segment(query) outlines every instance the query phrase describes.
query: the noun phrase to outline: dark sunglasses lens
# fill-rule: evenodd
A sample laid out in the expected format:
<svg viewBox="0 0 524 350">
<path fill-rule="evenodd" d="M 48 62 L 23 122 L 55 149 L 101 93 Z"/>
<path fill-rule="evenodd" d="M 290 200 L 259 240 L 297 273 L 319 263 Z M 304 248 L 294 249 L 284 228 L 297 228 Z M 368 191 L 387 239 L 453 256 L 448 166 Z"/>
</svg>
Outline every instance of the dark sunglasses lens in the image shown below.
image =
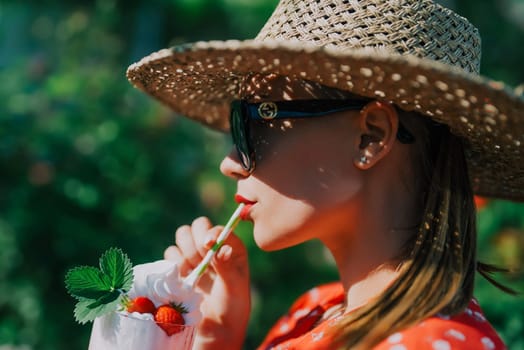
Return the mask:
<svg viewBox="0 0 524 350">
<path fill-rule="evenodd" d="M 248 136 L 246 133 L 246 127 L 242 113 L 240 105 L 233 105 L 232 108 L 230 121 L 232 138 L 235 145 L 242 165 L 245 170 L 251 171 L 252 167 L 252 163 L 250 155 L 251 153 L 250 148 L 248 142 Z"/>
</svg>

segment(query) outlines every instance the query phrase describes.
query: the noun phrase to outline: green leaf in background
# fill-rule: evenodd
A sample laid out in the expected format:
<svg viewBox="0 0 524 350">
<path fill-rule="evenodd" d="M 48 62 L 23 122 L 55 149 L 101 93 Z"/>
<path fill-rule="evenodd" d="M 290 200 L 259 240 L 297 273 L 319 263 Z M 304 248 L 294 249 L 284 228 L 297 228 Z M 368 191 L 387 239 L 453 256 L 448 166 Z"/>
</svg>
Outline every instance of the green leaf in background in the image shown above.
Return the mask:
<svg viewBox="0 0 524 350">
<path fill-rule="evenodd" d="M 68 292 L 75 298 L 81 298 L 98 299 L 109 292 L 112 287 L 110 278 L 97 268 L 89 266 L 83 266 L 72 269 L 68 272 L 65 279 Z"/>
<path fill-rule="evenodd" d="M 103 254 L 100 259 L 100 270 L 109 278 L 112 289 L 122 290 L 127 292 L 131 288 L 133 281 L 133 275 L 132 264 L 126 254 L 124 254 L 122 250 L 117 248 L 111 248 Z"/>
</svg>

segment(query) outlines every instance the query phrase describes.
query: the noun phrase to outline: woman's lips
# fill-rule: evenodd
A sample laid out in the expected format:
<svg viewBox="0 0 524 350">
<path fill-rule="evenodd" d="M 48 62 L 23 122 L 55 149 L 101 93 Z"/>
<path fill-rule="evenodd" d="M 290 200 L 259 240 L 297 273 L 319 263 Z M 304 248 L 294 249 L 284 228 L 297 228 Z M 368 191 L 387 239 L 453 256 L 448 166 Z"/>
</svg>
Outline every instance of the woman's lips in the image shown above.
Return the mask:
<svg viewBox="0 0 524 350">
<path fill-rule="evenodd" d="M 245 205 L 240 214 L 240 218 L 243 220 L 247 220 L 248 218 L 249 212 L 253 206 L 256 202 L 255 201 L 251 201 L 245 198 L 238 194 L 236 194 L 234 198 L 237 203 L 244 203 Z"/>
<path fill-rule="evenodd" d="M 249 200 L 238 194 L 237 194 L 234 196 L 235 202 L 239 203 L 243 203 L 247 205 L 251 204 L 255 204 L 257 202 Z"/>
<path fill-rule="evenodd" d="M 241 211 L 239 216 L 241 220 L 245 220 L 244 221 L 248 219 L 249 212 L 251 209 L 253 205 L 254 204 L 246 204 L 242 210 Z"/>
</svg>

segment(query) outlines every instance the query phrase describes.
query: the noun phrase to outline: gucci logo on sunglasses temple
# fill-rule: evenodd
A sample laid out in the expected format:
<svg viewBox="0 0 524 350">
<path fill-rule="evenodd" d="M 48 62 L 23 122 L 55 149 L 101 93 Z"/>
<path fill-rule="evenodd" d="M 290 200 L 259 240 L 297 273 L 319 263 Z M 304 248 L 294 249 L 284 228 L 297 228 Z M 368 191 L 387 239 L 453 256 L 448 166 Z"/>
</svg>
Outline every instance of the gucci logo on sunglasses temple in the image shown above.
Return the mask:
<svg viewBox="0 0 524 350">
<path fill-rule="evenodd" d="M 266 120 L 319 117 L 342 111 L 351 110 L 361 110 L 370 100 L 318 100 L 298 100 L 256 103 L 250 103 L 244 100 L 236 100 L 231 103 L 230 124 L 232 138 L 238 153 L 239 158 L 244 169 L 251 172 L 255 169 L 255 154 L 254 149 L 250 141 L 250 129 L 249 124 L 251 120 L 257 120 L 261 121 Z M 412 144 L 415 140 L 414 136 L 399 122 L 397 134 L 397 139 L 404 144 Z"/>
</svg>

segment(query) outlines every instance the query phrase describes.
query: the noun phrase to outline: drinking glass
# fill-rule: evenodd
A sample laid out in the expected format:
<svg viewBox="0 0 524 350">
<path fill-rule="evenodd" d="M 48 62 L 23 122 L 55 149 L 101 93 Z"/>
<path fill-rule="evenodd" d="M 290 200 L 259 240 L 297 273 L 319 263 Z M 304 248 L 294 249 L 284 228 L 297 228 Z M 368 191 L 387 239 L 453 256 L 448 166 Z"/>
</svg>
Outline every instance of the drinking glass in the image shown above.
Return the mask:
<svg viewBox="0 0 524 350">
<path fill-rule="evenodd" d="M 169 337 L 164 331 L 154 320 L 141 318 L 139 316 L 148 317 L 135 313 L 131 314 L 114 312 L 98 318 L 94 321 L 88 350 L 191 350 L 195 336 L 197 326 L 179 325 L 179 331 Z"/>
</svg>

